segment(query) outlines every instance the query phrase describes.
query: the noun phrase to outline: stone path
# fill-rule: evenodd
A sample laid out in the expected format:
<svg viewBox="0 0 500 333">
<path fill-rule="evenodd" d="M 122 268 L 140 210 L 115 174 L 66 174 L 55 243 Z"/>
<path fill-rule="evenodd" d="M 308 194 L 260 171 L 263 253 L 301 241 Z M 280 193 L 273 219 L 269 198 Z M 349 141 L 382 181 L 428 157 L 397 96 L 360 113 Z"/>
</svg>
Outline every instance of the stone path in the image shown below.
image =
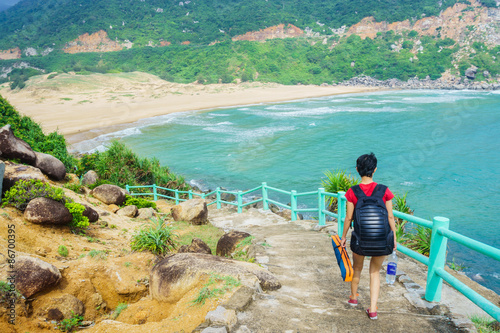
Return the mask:
<svg viewBox="0 0 500 333">
<path fill-rule="evenodd" d="M 369 287 L 368 263 L 366 259 L 359 290 L 359 305 L 354 308 L 346 303 L 350 293 L 349 284 L 342 281 L 330 240 L 330 236 L 326 233 L 312 230 L 316 223 L 312 221 L 292 223 L 266 211 L 252 209 L 242 214 L 230 214 L 226 211 L 210 210 L 210 220 L 214 225 L 229 230 L 239 230 L 248 232 L 254 236 L 257 247 L 255 258 L 263 266 L 267 267 L 282 283 L 282 288 L 276 291 L 257 294 L 255 299 L 245 311 L 238 314 L 238 325 L 231 331 L 240 333 L 253 332 L 284 332 L 288 333 L 311 332 L 455 332 L 468 331 L 464 328 L 457 328 L 450 320 L 451 316 L 447 307 L 430 304 L 431 311 L 415 307 L 408 299 L 408 288 L 398 281 L 391 287 L 382 280 L 378 314 L 379 320 L 370 320 L 364 312 L 369 305 Z M 381 280 L 385 278 L 385 274 L 381 272 Z"/>
</svg>

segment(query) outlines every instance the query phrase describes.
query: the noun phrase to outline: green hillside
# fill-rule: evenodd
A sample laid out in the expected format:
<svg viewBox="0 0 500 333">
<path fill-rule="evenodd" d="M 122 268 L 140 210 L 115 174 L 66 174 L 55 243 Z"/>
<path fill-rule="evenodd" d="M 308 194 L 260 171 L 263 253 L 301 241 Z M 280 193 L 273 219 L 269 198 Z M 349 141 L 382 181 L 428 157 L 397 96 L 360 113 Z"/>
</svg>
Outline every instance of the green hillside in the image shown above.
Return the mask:
<svg viewBox="0 0 500 333">
<path fill-rule="evenodd" d="M 96 0 L 92 1 L 74 0 L 23 0 L 12 8 L 0 13 L 0 49 L 35 47 L 58 47 L 82 34 L 105 30 L 111 39 L 134 41 L 135 46 L 146 45 L 151 41 L 156 42 L 166 40 L 175 43 L 186 41 L 197 44 L 204 44 L 282 23 L 291 23 L 303 29 L 307 27 L 319 32 L 332 33 L 329 29 L 357 23 L 366 16 L 374 16 L 377 21 L 385 20 L 390 22 L 408 19 L 417 19 L 423 16 L 436 15 L 442 10 L 454 4 L 458 0 L 388 0 L 384 1 L 374 0 L 220 0 Z"/>
</svg>

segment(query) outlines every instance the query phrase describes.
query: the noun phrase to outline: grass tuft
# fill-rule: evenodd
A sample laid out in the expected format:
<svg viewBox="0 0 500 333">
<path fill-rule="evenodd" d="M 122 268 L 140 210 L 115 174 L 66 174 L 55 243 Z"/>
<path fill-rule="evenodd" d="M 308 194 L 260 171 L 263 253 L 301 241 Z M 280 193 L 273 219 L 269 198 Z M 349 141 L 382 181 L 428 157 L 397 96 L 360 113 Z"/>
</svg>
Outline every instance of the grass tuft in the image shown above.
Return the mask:
<svg viewBox="0 0 500 333">
<path fill-rule="evenodd" d="M 175 239 L 177 236 L 173 231 L 173 227 L 168 225 L 166 223 L 164 218 L 158 217 L 156 218 L 151 218 L 149 223 L 142 226 L 132 237 L 131 248 L 134 251 L 149 251 L 156 255 L 163 256 L 176 249 L 177 245 Z"/>
</svg>

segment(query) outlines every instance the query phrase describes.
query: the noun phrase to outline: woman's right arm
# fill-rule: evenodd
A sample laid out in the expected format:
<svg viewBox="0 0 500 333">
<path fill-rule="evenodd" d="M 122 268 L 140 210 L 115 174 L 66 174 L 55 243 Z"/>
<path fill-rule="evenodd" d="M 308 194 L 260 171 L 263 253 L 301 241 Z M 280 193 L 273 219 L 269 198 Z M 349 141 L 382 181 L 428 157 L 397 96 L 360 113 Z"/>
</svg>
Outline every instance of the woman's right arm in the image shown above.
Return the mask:
<svg viewBox="0 0 500 333">
<path fill-rule="evenodd" d="M 341 245 L 342 247 L 346 247 L 346 239 L 347 235 L 351 222 L 353 214 L 354 208 L 354 204 L 351 202 L 347 201 L 346 210 L 346 216 L 344 221 L 343 232 L 341 239 Z"/>
</svg>

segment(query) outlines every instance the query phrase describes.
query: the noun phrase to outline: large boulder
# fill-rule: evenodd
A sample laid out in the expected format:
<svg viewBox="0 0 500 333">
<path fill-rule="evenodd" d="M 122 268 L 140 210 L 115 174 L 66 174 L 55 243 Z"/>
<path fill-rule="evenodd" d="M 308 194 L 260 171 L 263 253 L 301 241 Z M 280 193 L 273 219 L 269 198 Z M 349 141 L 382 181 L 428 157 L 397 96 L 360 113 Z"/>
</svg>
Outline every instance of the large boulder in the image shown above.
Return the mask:
<svg viewBox="0 0 500 333">
<path fill-rule="evenodd" d="M 0 161 L 0 201 L 2 197 L 2 191 L 3 181 L 5 170 L 5 163 L 2 161 Z"/>
<path fill-rule="evenodd" d="M 465 74 L 465 75 L 468 79 L 473 80 L 475 79 L 477 71 L 477 67 L 473 66 L 469 67 L 471 68 L 466 69 Z"/>
<path fill-rule="evenodd" d="M 3 179 L 3 189 L 2 189 L 4 193 L 14 186 L 16 182 L 20 180 L 37 179 L 44 181 L 48 180 L 46 176 L 37 168 L 20 164 L 14 163 L 9 161 L 5 161 L 5 171 Z"/>
<path fill-rule="evenodd" d="M 58 181 L 64 179 L 66 175 L 66 168 L 62 162 L 54 156 L 47 154 L 39 152 L 35 152 L 36 156 L 36 160 L 34 166 L 39 169 L 45 174 L 51 178 Z"/>
<path fill-rule="evenodd" d="M 95 171 L 91 170 L 87 172 L 86 172 L 83 177 L 81 183 L 83 184 L 81 185 L 87 186 L 95 184 L 98 180 L 99 179 L 98 175 Z"/>
<path fill-rule="evenodd" d="M 170 256 L 164 259 L 154 266 L 150 274 L 150 293 L 153 299 L 173 304 L 179 301 L 189 291 L 202 286 L 200 281 L 204 281 L 204 277 L 209 276 L 214 273 L 224 276 L 232 276 L 239 279 L 244 278 L 249 275 L 255 276 L 258 280 L 263 290 L 274 290 L 279 289 L 281 285 L 277 278 L 270 273 L 265 269 L 255 264 L 206 254 L 192 253 L 179 253 Z"/>
<path fill-rule="evenodd" d="M 251 236 L 249 233 L 237 231 L 231 231 L 231 232 L 224 234 L 219 240 L 217 244 L 216 251 L 216 255 L 226 257 L 230 257 L 232 253 L 236 251 L 238 244 L 243 240 Z"/>
<path fill-rule="evenodd" d="M 83 315 L 85 310 L 84 305 L 79 299 L 72 295 L 68 294 L 64 294 L 64 295 L 56 298 L 52 298 L 44 301 L 44 304 L 40 308 L 36 310 L 37 317 L 43 317 L 48 320 L 54 320 L 59 321 L 70 318 L 74 315 Z"/>
<path fill-rule="evenodd" d="M 34 165 L 36 160 L 36 156 L 34 151 L 26 142 L 21 139 L 17 138 L 13 133 L 10 125 L 6 125 L 0 129 L 0 154 L 3 158 L 14 159 L 19 159 L 23 163 Z"/>
<path fill-rule="evenodd" d="M 99 217 L 99 216 L 98 212 L 89 206 L 85 204 L 81 204 L 85 207 L 85 209 L 82 214 L 82 215 L 87 217 L 91 223 L 96 222 L 98 221 Z"/>
<path fill-rule="evenodd" d="M 32 223 L 39 224 L 62 225 L 66 225 L 72 222 L 73 217 L 69 210 L 65 206 L 64 204 L 48 198 L 41 197 L 33 199 L 29 202 L 24 213 L 24 218 L 28 221 Z"/>
<path fill-rule="evenodd" d="M 137 206 L 133 205 L 130 205 L 116 211 L 118 212 L 115 213 L 120 216 L 124 216 L 132 218 L 136 217 L 138 213 L 138 209 Z"/>
<path fill-rule="evenodd" d="M 123 190 L 119 187 L 115 185 L 104 184 L 94 188 L 91 193 L 94 197 L 108 205 L 114 204 L 120 206 L 125 202 L 125 194 Z"/>
<path fill-rule="evenodd" d="M 193 238 L 191 244 L 189 245 L 184 245 L 179 248 L 178 253 L 197 253 L 212 254 L 210 247 L 202 240 L 198 238 Z"/>
<path fill-rule="evenodd" d="M 47 289 L 58 284 L 62 278 L 62 277 L 58 269 L 53 265 L 39 259 L 27 256 L 17 256 L 15 266 L 16 278 L 15 282 L 16 288 L 20 291 L 22 295 L 28 298 L 36 293 Z"/>
<path fill-rule="evenodd" d="M 156 213 L 154 209 L 150 207 L 146 208 L 142 208 L 138 209 L 137 219 L 149 219 L 153 217 Z"/>
<path fill-rule="evenodd" d="M 175 221 L 183 221 L 190 222 L 195 225 L 200 225 L 208 223 L 208 209 L 205 200 L 201 199 L 191 199 L 177 205 L 172 208 L 172 216 Z"/>
</svg>

